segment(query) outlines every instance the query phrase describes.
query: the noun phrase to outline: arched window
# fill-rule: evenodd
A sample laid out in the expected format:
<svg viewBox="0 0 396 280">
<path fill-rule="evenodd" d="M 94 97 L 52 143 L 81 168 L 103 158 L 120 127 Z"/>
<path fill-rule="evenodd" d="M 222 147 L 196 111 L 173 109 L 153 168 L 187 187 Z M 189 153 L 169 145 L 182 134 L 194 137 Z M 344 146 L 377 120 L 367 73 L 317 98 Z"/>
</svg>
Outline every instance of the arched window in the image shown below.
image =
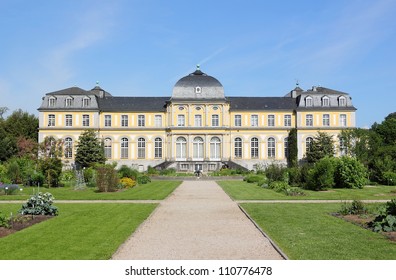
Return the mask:
<svg viewBox="0 0 396 280">
<path fill-rule="evenodd" d="M 146 141 L 143 137 L 139 137 L 141 138 L 138 138 L 138 158 L 142 159 L 145 158 L 146 142 Z"/>
<path fill-rule="evenodd" d="M 235 138 L 234 143 L 234 154 L 236 158 L 242 158 L 242 139 L 240 137 L 236 137 L 238 138 Z"/>
<path fill-rule="evenodd" d="M 306 152 L 309 152 L 311 150 L 311 146 L 313 142 L 313 138 L 311 137 L 307 137 L 305 143 Z"/>
<path fill-rule="evenodd" d="M 186 159 L 187 149 L 187 142 L 185 138 L 183 137 L 178 137 L 176 141 L 176 159 L 180 160 L 184 160 Z"/>
<path fill-rule="evenodd" d="M 121 138 L 121 158 L 124 159 L 128 158 L 129 152 L 129 142 L 127 138 L 126 137 L 122 137 L 124 138 Z"/>
<path fill-rule="evenodd" d="M 156 137 L 154 143 L 155 141 L 155 148 L 154 155 L 155 153 L 155 158 L 162 158 L 162 139 L 160 137 Z"/>
<path fill-rule="evenodd" d="M 202 138 L 200 137 L 195 137 L 193 141 L 193 158 L 196 159 L 203 159 L 204 157 L 204 142 Z"/>
<path fill-rule="evenodd" d="M 268 150 L 268 157 L 270 158 L 274 158 L 276 154 L 276 146 L 275 148 L 276 143 L 274 138 L 273 137 L 269 137 L 271 138 L 268 138 L 267 142 Z"/>
<path fill-rule="evenodd" d="M 64 152 L 65 158 L 72 158 L 73 153 L 72 153 L 73 151 L 73 147 L 72 149 L 73 143 L 73 142 L 72 138 L 68 137 L 66 137 L 64 143 L 65 147 L 65 151 Z"/>
<path fill-rule="evenodd" d="M 259 156 L 259 143 L 258 138 L 254 137 L 251 140 L 251 158 L 258 158 Z"/>
<path fill-rule="evenodd" d="M 285 137 L 284 140 L 284 157 L 287 159 L 289 155 L 289 149 L 288 144 L 289 146 L 288 137 Z"/>
<path fill-rule="evenodd" d="M 210 141 L 210 158 L 213 159 L 217 160 L 221 158 L 221 140 L 217 137 L 212 137 Z"/>
<path fill-rule="evenodd" d="M 323 98 L 322 96 L 322 107 L 329 107 L 330 103 L 330 100 L 328 96 L 324 96 Z"/>
<path fill-rule="evenodd" d="M 112 140 L 110 138 L 106 138 L 104 141 L 104 153 L 106 158 L 109 159 L 112 157 Z"/>
</svg>

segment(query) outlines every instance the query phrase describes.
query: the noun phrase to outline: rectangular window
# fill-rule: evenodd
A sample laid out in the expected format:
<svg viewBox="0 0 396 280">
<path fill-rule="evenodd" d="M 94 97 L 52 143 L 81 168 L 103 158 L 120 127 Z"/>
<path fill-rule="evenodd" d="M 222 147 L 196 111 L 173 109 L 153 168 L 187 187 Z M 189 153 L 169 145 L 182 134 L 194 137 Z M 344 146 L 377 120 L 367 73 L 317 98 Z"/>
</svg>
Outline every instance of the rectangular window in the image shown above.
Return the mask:
<svg viewBox="0 0 396 280">
<path fill-rule="evenodd" d="M 49 115 L 48 116 L 48 126 L 51 127 L 55 126 L 55 115 L 51 114 Z"/>
<path fill-rule="evenodd" d="M 214 127 L 218 127 L 219 125 L 219 115 L 212 115 L 212 126 Z"/>
<path fill-rule="evenodd" d="M 71 107 L 73 103 L 72 101 L 74 100 L 71 98 L 67 98 L 65 101 L 65 107 Z"/>
<path fill-rule="evenodd" d="M 162 116 L 160 115 L 155 115 L 155 127 L 162 127 Z"/>
<path fill-rule="evenodd" d="M 53 97 L 52 97 L 48 99 L 48 106 L 51 107 L 55 107 L 56 101 L 57 100 Z"/>
<path fill-rule="evenodd" d="M 252 115 L 251 118 L 251 126 L 254 127 L 258 127 L 258 115 Z"/>
<path fill-rule="evenodd" d="M 284 126 L 289 127 L 291 126 L 291 115 L 285 115 L 284 118 Z"/>
<path fill-rule="evenodd" d="M 185 171 L 189 169 L 189 164 L 181 164 L 180 167 L 181 170 L 185 170 Z"/>
<path fill-rule="evenodd" d="M 65 117 L 65 124 L 67 127 L 71 127 L 72 125 L 72 115 L 67 114 Z"/>
<path fill-rule="evenodd" d="M 90 99 L 86 97 L 84 98 L 83 99 L 83 107 L 89 107 L 90 103 Z"/>
<path fill-rule="evenodd" d="M 273 115 L 268 115 L 268 126 L 270 127 L 274 127 L 275 125 L 275 116 Z"/>
<path fill-rule="evenodd" d="M 323 114 L 323 126 L 330 126 L 330 118 L 329 114 Z"/>
<path fill-rule="evenodd" d="M 313 115 L 311 114 L 307 114 L 306 117 L 306 126 L 308 126 L 312 127 L 313 125 Z"/>
<path fill-rule="evenodd" d="M 347 118 L 346 114 L 341 114 L 340 117 L 340 126 L 345 127 L 347 126 Z"/>
<path fill-rule="evenodd" d="M 90 123 L 90 120 L 89 115 L 83 115 L 82 118 L 82 125 L 85 127 L 89 127 Z"/>
<path fill-rule="evenodd" d="M 105 115 L 105 127 L 111 127 L 111 115 Z"/>
<path fill-rule="evenodd" d="M 242 119 L 241 115 L 235 115 L 235 120 L 234 118 L 235 123 L 235 126 L 238 127 L 242 126 Z"/>
<path fill-rule="evenodd" d="M 178 121 L 177 126 L 182 127 L 186 126 L 185 125 L 185 116 L 183 115 L 178 115 Z"/>
<path fill-rule="evenodd" d="M 140 127 L 144 127 L 145 125 L 145 115 L 138 115 L 138 126 Z"/>
<path fill-rule="evenodd" d="M 202 125 L 202 116 L 200 115 L 195 115 L 195 119 L 194 123 L 196 127 L 201 127 Z"/>
<path fill-rule="evenodd" d="M 122 115 L 121 118 L 121 126 L 124 127 L 128 127 L 128 115 Z"/>
</svg>

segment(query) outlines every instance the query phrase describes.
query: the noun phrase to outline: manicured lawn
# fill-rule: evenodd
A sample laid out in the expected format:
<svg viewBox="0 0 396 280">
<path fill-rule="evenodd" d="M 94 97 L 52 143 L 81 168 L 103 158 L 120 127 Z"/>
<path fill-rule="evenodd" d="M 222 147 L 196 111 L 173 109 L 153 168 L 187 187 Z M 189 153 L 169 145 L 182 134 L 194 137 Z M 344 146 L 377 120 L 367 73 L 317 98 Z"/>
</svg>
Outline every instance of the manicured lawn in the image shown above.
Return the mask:
<svg viewBox="0 0 396 280">
<path fill-rule="evenodd" d="M 136 229 L 150 214 L 158 204 L 55 204 L 59 209 L 60 215 L 44 222 L 37 224 L 13 234 L 0 239 L 0 246 L 1 250 L 0 259 L 30 260 L 34 259 L 45 260 L 81 260 L 86 259 L 90 260 L 109 259 L 117 249 Z M 21 206 L 16 204 L 1 204 L 0 209 L 3 213 L 16 212 Z"/>
<path fill-rule="evenodd" d="M 381 259 L 390 260 L 396 260 L 396 243 L 388 241 L 385 237 L 380 234 L 367 230 L 328 214 L 340 210 L 340 204 L 288 204 L 286 203 L 270 204 L 246 203 L 241 205 L 256 222 L 281 249 L 290 259 L 307 260 L 356 260 L 360 259 L 373 260 Z"/>
<path fill-rule="evenodd" d="M 180 185 L 181 181 L 154 181 L 147 184 L 137 186 L 131 189 L 109 193 L 99 193 L 93 188 L 87 188 L 83 190 L 75 190 L 69 187 L 55 188 L 40 188 L 40 192 L 48 192 L 52 193 L 56 200 L 161 200 L 166 198 L 169 194 L 173 192 L 176 187 Z M 23 191 L 13 195 L 0 195 L 0 200 L 26 200 L 35 192 L 37 192 L 37 188 L 27 187 L 23 189 Z"/>
<path fill-rule="evenodd" d="M 218 183 L 231 198 L 235 200 L 318 200 L 375 200 L 396 199 L 396 193 L 391 193 L 392 190 L 396 190 L 396 186 L 367 186 L 362 189 L 333 189 L 326 191 L 312 191 L 304 190 L 306 194 L 305 196 L 287 196 L 281 193 L 278 193 L 272 190 L 262 188 L 252 183 L 247 183 L 243 181 L 220 181 Z"/>
</svg>

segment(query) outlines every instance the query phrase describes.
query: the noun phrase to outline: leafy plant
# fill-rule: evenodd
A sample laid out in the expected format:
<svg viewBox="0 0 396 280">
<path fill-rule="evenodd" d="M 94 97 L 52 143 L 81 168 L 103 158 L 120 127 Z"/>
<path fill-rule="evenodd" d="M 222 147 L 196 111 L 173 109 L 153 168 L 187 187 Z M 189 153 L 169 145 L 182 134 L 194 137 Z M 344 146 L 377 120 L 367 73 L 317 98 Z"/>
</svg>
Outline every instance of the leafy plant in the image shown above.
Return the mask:
<svg viewBox="0 0 396 280">
<path fill-rule="evenodd" d="M 313 166 L 308 172 L 307 185 L 308 189 L 315 190 L 325 190 L 334 187 L 335 183 L 334 179 L 334 175 L 339 159 L 332 157 L 324 157 L 317 161 Z"/>
<path fill-rule="evenodd" d="M 7 216 L 1 212 L 0 213 L 0 227 L 9 228 L 11 227 L 10 221 L 11 223 L 11 218 Z"/>
<path fill-rule="evenodd" d="M 376 217 L 373 222 L 369 223 L 373 230 L 377 232 L 383 231 L 387 232 L 396 231 L 396 199 L 392 199 L 391 201 L 387 202 L 383 211 L 378 215 Z"/>
<path fill-rule="evenodd" d="M 356 158 L 348 157 L 349 156 L 344 156 L 340 158 L 340 159 L 335 172 L 336 186 L 342 188 L 357 188 L 361 189 L 367 182 L 367 171 L 364 165 L 359 162 Z"/>
<path fill-rule="evenodd" d="M 357 215 L 366 214 L 368 211 L 366 207 L 364 205 L 362 201 L 358 200 L 353 200 L 352 203 L 348 204 L 349 203 L 343 203 L 339 212 L 342 215 Z"/>
<path fill-rule="evenodd" d="M 263 175 L 259 175 L 251 174 L 246 176 L 242 179 L 248 183 L 259 183 L 257 182 L 261 181 L 265 179 L 265 176 Z"/>
<path fill-rule="evenodd" d="M 25 215 L 49 215 L 54 216 L 58 215 L 58 209 L 57 207 L 52 205 L 54 200 L 54 198 L 52 194 L 47 192 L 48 193 L 43 193 L 39 192 L 39 193 L 34 195 L 30 197 L 26 203 L 22 205 L 22 207 L 19 211 L 20 214 Z"/>
<path fill-rule="evenodd" d="M 150 182 L 151 182 L 151 178 L 147 175 L 141 175 L 143 176 L 139 176 L 137 179 L 138 184 L 146 184 Z"/>
<path fill-rule="evenodd" d="M 103 166 L 99 166 L 97 169 L 97 173 L 96 182 L 99 192 L 112 192 L 116 191 L 119 179 L 118 180 L 117 172 L 115 171 L 113 166 L 109 165 L 105 165 Z"/>
</svg>

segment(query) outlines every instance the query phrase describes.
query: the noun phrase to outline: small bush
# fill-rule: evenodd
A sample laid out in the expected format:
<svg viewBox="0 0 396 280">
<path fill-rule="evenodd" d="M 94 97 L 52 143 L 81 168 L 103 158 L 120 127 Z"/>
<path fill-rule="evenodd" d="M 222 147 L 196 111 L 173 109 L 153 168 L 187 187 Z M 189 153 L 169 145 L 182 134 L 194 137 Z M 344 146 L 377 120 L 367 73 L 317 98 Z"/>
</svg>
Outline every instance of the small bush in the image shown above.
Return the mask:
<svg viewBox="0 0 396 280">
<path fill-rule="evenodd" d="M 137 179 L 138 184 L 146 184 L 150 182 L 151 182 L 151 178 L 147 175 L 141 175 L 143 176 L 139 176 Z"/>
<path fill-rule="evenodd" d="M 292 168 L 288 168 L 287 170 L 289 177 L 289 185 L 294 186 L 300 186 L 302 183 L 302 178 L 301 169 L 298 167 L 290 167 Z"/>
<path fill-rule="evenodd" d="M 311 190 L 325 190 L 334 187 L 335 183 L 334 179 L 334 175 L 338 164 L 339 159 L 332 157 L 325 157 L 316 162 L 313 166 L 308 172 L 308 177 L 306 186 Z"/>
<path fill-rule="evenodd" d="M 343 203 L 339 212 L 340 214 L 345 215 L 358 215 L 367 214 L 368 212 L 367 208 L 364 205 L 362 201 L 358 200 L 353 200 L 352 203 Z"/>
<path fill-rule="evenodd" d="M 266 176 L 270 182 L 275 181 L 281 181 L 288 182 L 288 175 L 287 168 L 280 164 L 272 163 L 273 164 L 268 165 L 266 169 L 265 170 L 265 174 Z"/>
<path fill-rule="evenodd" d="M 115 171 L 113 166 L 109 165 L 105 165 L 97 168 L 97 172 L 96 183 L 97 187 L 100 192 L 112 192 L 116 191 L 119 179 L 118 180 L 117 172 Z"/>
<path fill-rule="evenodd" d="M 154 168 L 149 165 L 147 170 L 147 174 L 153 175 L 158 174 L 159 174 L 159 171 L 158 170 Z"/>
<path fill-rule="evenodd" d="M 286 188 L 283 192 L 288 196 L 304 196 L 306 195 L 304 191 L 301 188 L 297 187 L 290 187 Z"/>
<path fill-rule="evenodd" d="M 164 169 L 159 172 L 160 175 L 165 176 L 174 176 L 176 173 L 176 169 L 174 168 L 166 168 L 168 169 Z"/>
<path fill-rule="evenodd" d="M 119 185 L 120 183 L 121 188 L 125 188 L 128 189 L 132 188 L 136 185 L 136 181 L 132 180 L 131 178 L 125 177 L 121 179 L 120 180 Z"/>
<path fill-rule="evenodd" d="M 265 179 L 265 176 L 263 175 L 257 175 L 251 174 L 246 176 L 242 179 L 248 183 L 258 183 L 260 181 Z"/>
<path fill-rule="evenodd" d="M 137 179 L 140 175 L 139 171 L 137 171 L 137 170 L 127 166 L 128 165 L 122 165 L 118 170 L 117 172 L 120 178 L 127 177 L 132 179 L 136 181 Z"/>
<path fill-rule="evenodd" d="M 9 228 L 11 227 L 11 218 L 7 216 L 1 212 L 0 213 L 0 227 Z"/>
<path fill-rule="evenodd" d="M 31 176 L 31 184 L 35 186 L 43 186 L 44 182 L 45 182 L 45 178 L 43 174 L 40 172 L 34 172 Z"/>
<path fill-rule="evenodd" d="M 355 158 L 344 156 L 339 159 L 339 162 L 336 167 L 335 176 L 336 186 L 340 188 L 357 188 L 361 189 L 368 182 L 367 177 L 367 171 L 364 165 L 362 164 Z"/>
<path fill-rule="evenodd" d="M 271 189 L 275 190 L 277 192 L 284 192 L 287 188 L 291 188 L 290 187 L 286 182 L 280 181 L 274 181 L 269 183 L 268 188 Z"/>
<path fill-rule="evenodd" d="M 1 184 L 0 187 L 0 191 L 3 191 L 5 195 L 12 195 L 16 193 L 20 188 L 19 185 L 13 184 Z"/>
<path fill-rule="evenodd" d="M 39 193 L 30 197 L 26 203 L 22 205 L 22 207 L 19 211 L 20 214 L 25 215 L 49 215 L 54 216 L 58 215 L 58 208 L 52 205 L 53 203 L 54 198 L 52 194 L 47 192 L 47 193 L 42 194 L 44 193 L 39 192 Z"/>
</svg>

